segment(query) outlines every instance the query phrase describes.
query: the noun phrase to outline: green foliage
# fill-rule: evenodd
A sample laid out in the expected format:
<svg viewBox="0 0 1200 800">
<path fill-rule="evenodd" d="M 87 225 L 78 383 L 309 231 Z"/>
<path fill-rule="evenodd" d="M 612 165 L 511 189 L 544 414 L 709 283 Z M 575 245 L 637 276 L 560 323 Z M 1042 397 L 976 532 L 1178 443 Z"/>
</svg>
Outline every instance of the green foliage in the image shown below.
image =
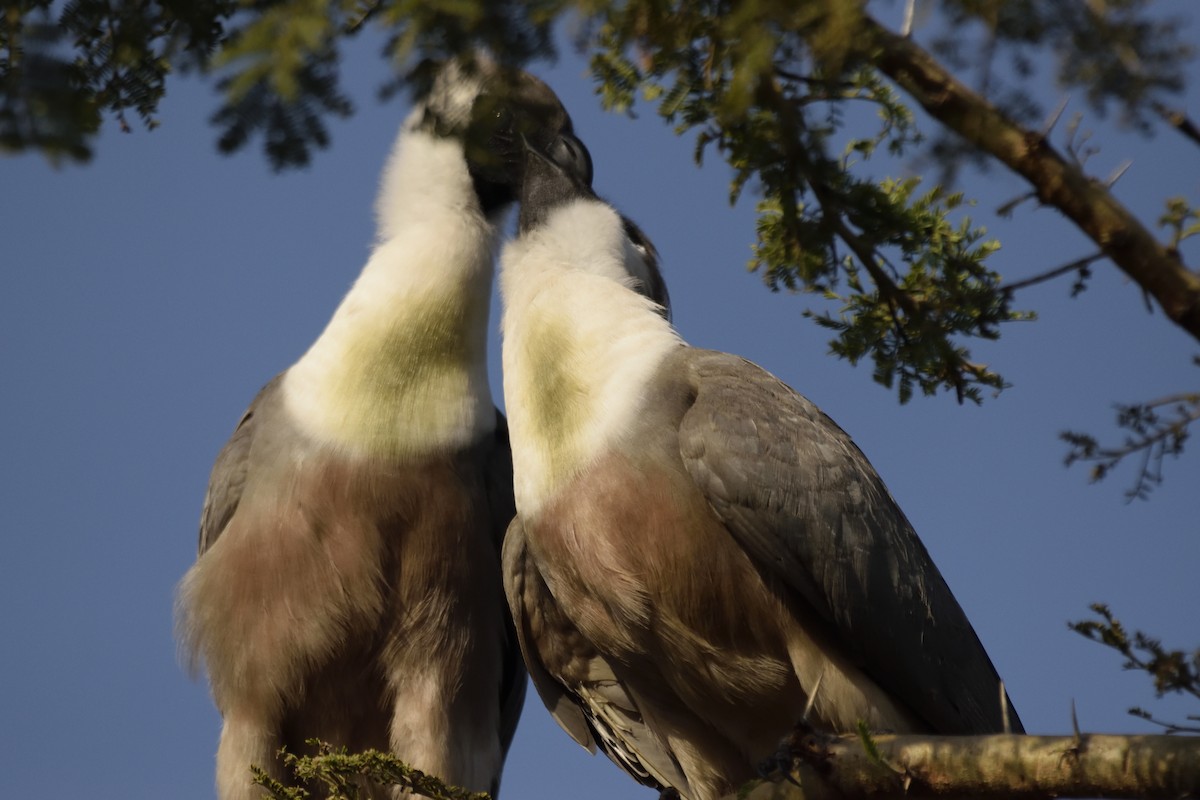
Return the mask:
<svg viewBox="0 0 1200 800">
<path fill-rule="evenodd" d="M 0 29 L 0 87 L 4 88 L 0 102 L 0 151 L 19 151 L 29 148 L 39 149 L 55 162 L 65 157 L 83 161 L 91 155 L 87 141 L 99 127 L 99 110 L 95 99 L 77 90 L 86 80 L 80 69 L 55 51 L 63 32 L 49 18 L 49 0 L 23 9 L 16 6 L 6 7 L 4 24 Z"/>
<path fill-rule="evenodd" d="M 222 151 L 234 151 L 260 138 L 274 168 L 304 166 L 330 139 L 328 120 L 354 112 L 338 71 L 342 48 L 372 26 L 385 37 L 384 55 L 397 76 L 379 88 L 385 98 L 401 87 L 428 88 L 424 60 L 488 49 L 515 65 L 554 55 L 552 27 L 570 13 L 580 18 L 578 47 L 589 52 L 600 100 L 607 108 L 629 112 L 639 102 L 651 102 L 666 122 L 695 136 L 697 161 L 714 151 L 732 167 L 731 202 L 752 191 L 760 213 L 750 264 L 770 288 L 807 294 L 806 315 L 831 332 L 830 351 L 854 363 L 868 359 L 876 381 L 897 391 L 900 401 L 945 390 L 974 403 L 1007 385 L 1001 373 L 973 358 L 972 344 L 999 338 L 1002 323 L 1033 318 L 1013 305 L 1019 288 L 1074 272 L 1080 289 L 1093 261 L 1110 253 L 1098 235 L 1099 255 L 1006 287 L 991 266 L 998 245 L 963 212 L 970 203 L 935 183 L 880 178 L 870 171 L 877 156 L 934 155 L 948 177 L 963 155 L 988 156 L 963 138 L 927 136 L 881 72 L 883 42 L 865 4 L 834 0 L 633 0 L 617 4 L 603 0 L 181 0 L 142 4 L 70 0 L 54 19 L 50 0 L 23 0 L 6 5 L 0 37 L 0 148 L 37 148 L 55 157 L 85 158 L 103 117 L 132 109 L 151 127 L 170 72 L 195 67 L 213 71 L 225 98 L 213 117 Z M 1083 88 L 1097 112 L 1119 107 L 1123 119 L 1145 128 L 1154 113 L 1186 133 L 1195 127 L 1163 102 L 1180 89 L 1193 51 L 1177 21 L 1152 17 L 1147 0 L 1048 3 L 1031 0 L 952 0 L 939 6 L 940 52 L 957 73 L 978 72 L 982 93 L 1016 120 L 1032 120 L 1039 111 L 1023 91 L 1001 86 L 991 67 L 997 53 L 1008 53 L 1019 81 L 1034 76 L 1045 51 L 1061 54 L 1054 74 L 1062 86 Z M 1163 219 L 1173 249 L 1200 229 L 1196 213 L 1182 200 L 1171 200 Z"/>
<path fill-rule="evenodd" d="M 885 764 L 882 754 L 880 752 L 869 727 L 865 721 L 860 719 L 856 721 L 856 733 L 864 751 L 872 762 L 880 765 Z"/>
<path fill-rule="evenodd" d="M 237 151 L 258 131 L 264 134 L 266 155 L 275 169 L 305 165 L 310 161 L 312 147 L 326 148 L 330 139 L 324 117 L 327 113 L 343 117 L 350 115 L 354 107 L 339 88 L 337 40 L 343 28 L 342 6 L 321 0 L 279 0 L 262 5 L 256 15 L 233 30 L 213 65 L 224 74 L 218 84 L 226 100 L 211 120 L 223 129 L 218 144 L 223 153 Z"/>
<path fill-rule="evenodd" d="M 749 186 L 759 195 L 757 237 L 749 267 L 760 272 L 769 288 L 812 293 L 837 306 L 804 312 L 835 334 L 830 351 L 853 362 L 870 357 L 877 382 L 897 389 L 901 401 L 951 388 L 959 400 L 981 401 L 981 388 L 1002 389 L 1004 378 L 986 366 L 973 362 L 965 340 L 998 338 L 1000 323 L 1033 317 L 1011 308 L 1012 297 L 984 262 L 999 247 L 965 217 L 954 219 L 963 197 L 934 187 L 917 195 L 918 181 L 874 180 L 863 166 L 880 148 L 898 156 L 921 141 L 911 113 L 873 69 L 856 57 L 850 39 L 859 12 L 853 5 L 835 2 L 783 3 L 761 0 L 741 3 L 634 3 L 604 10 L 592 62 L 603 104 L 622 111 L 632 107 L 638 89 L 679 132 L 696 130 L 698 161 L 711 146 L 732 166 L 731 203 Z M 846 135 L 846 107 L 850 102 L 876 108 L 875 131 Z M 852 122 L 858 130 L 864 121 L 856 114 Z M 828 155 L 839 144 L 842 157 Z"/>
<path fill-rule="evenodd" d="M 1183 89 L 1185 68 L 1195 54 L 1195 47 L 1179 35 L 1185 28 L 1180 19 L 1150 16 L 1151 0 L 1099 0 L 1095 2 L 1040 2 L 1036 0 L 950 0 L 943 4 L 948 30 L 935 43 L 935 52 L 959 66 L 977 65 L 987 80 L 993 80 L 991 57 L 1001 50 L 1009 55 L 1014 73 L 1020 76 L 1032 76 L 1039 53 L 1071 54 L 1054 61 L 1057 84 L 1065 90 L 1082 89 L 1093 110 L 1102 115 L 1116 106 L 1123 120 L 1147 131 L 1157 98 Z M 1001 105 L 1018 119 L 1030 119 L 1041 112 L 1024 92 L 1012 92 Z M 979 52 L 986 57 L 977 61 Z"/>
<path fill-rule="evenodd" d="M 336 800 L 357 800 L 363 796 L 366 785 L 393 787 L 434 800 L 490 800 L 490 795 L 483 792 L 472 792 L 449 785 L 437 778 L 411 767 L 392 755 L 373 750 L 348 755 L 345 748 L 335 749 L 330 745 L 314 739 L 307 742 L 317 753 L 311 756 L 302 756 L 282 751 L 281 758 L 298 783 L 291 786 L 275 779 L 259 767 L 253 767 L 254 783 L 263 787 L 269 796 L 278 800 L 307 800 L 313 796 Z M 308 787 L 320 786 L 321 790 L 314 793 Z"/>
<path fill-rule="evenodd" d="M 521 3 L 505 0 L 482 3 L 471 0 L 374 0 L 263 0 L 241 16 L 217 60 L 225 101 L 212 120 L 223 129 L 218 145 L 227 153 L 239 149 L 256 134 L 263 134 L 268 159 L 276 169 L 304 166 L 311 160 L 313 149 L 329 146 L 327 117 L 349 117 L 354 107 L 341 89 L 338 71 L 342 45 L 372 24 L 387 35 L 383 56 L 395 67 L 398 78 L 379 87 L 382 96 L 389 96 L 408 82 L 427 88 L 426 75 L 418 63 L 421 57 L 442 59 L 485 47 L 516 63 L 553 54 L 550 25 L 566 5 L 560 0 Z"/>
<path fill-rule="evenodd" d="M 1169 230 L 1171 234 L 1170 241 L 1170 247 L 1177 250 L 1180 245 L 1184 240 L 1200 233 L 1200 213 L 1188 204 L 1181 196 L 1167 199 L 1165 213 L 1159 218 L 1159 225 Z"/>
<path fill-rule="evenodd" d="M 37 149 L 56 160 L 65 156 L 82 162 L 91 156 L 90 144 L 106 114 L 113 114 L 122 129 L 129 130 L 125 112 L 131 109 L 152 129 L 169 74 L 195 68 L 214 71 L 225 100 L 211 118 L 221 131 L 217 144 L 223 152 L 233 152 L 261 135 L 269 162 L 277 169 L 302 166 L 329 143 L 328 118 L 349 116 L 354 110 L 340 82 L 341 47 L 372 23 L 388 36 L 384 54 L 400 77 L 380 88 L 383 93 L 395 92 L 422 57 L 443 58 L 485 46 L 516 63 L 553 55 L 551 26 L 566 7 L 564 0 L 539 0 L 535 2 L 454 0 L 164 0 L 154 3 L 111 3 L 106 0 L 70 0 L 54 18 L 52 0 L 26 0 L 5 5 L 0 32 L 0 148 L 11 150 Z"/>
<path fill-rule="evenodd" d="M 56 160 L 63 157 L 84 161 L 91 156 L 90 139 L 98 132 L 103 112 L 113 112 L 122 128 L 129 129 L 125 111 L 132 109 L 149 129 L 158 124 L 155 115 L 166 86 L 166 76 L 173 71 L 205 66 L 224 35 L 223 24 L 234 8 L 233 0 L 165 0 L 155 3 L 111 3 L 104 0 L 72 0 L 63 5 L 56 21 L 51 17 L 51 0 L 29 0 L 5 5 L 0 36 L 0 148 L 14 152 L 34 147 Z"/>
<path fill-rule="evenodd" d="M 1157 696 L 1161 697 L 1165 694 L 1189 694 L 1200 699 L 1200 648 L 1191 653 L 1165 648 L 1160 641 L 1140 631 L 1135 631 L 1131 638 L 1122 624 L 1105 604 L 1096 603 L 1089 606 L 1099 619 L 1068 623 L 1071 629 L 1120 653 L 1124 658 L 1123 669 L 1144 671 L 1152 677 Z M 1137 707 L 1129 709 L 1130 714 L 1158 724 L 1172 732 L 1200 733 L 1200 727 L 1182 725 L 1157 720 L 1146 710 Z M 1190 721 L 1200 721 L 1200 716 L 1188 716 Z"/>
<path fill-rule="evenodd" d="M 959 195 L 944 196 L 938 186 L 913 199 L 912 192 L 920 182 L 915 178 L 904 181 L 884 181 L 872 207 L 880 209 L 879 217 L 896 225 L 880 243 L 869 244 L 870 252 L 881 252 L 885 244 L 896 248 L 906 269 L 902 272 L 880 255 L 875 270 L 861 270 L 850 256 L 843 259 L 847 291 L 826 287 L 825 295 L 842 303 L 838 314 L 805 312 L 821 325 L 839 334 L 831 344 L 831 352 L 854 363 L 869 355 L 875 363 L 874 378 L 885 386 L 897 385 L 900 402 L 907 402 L 917 387 L 928 396 L 944 386 L 952 387 L 960 400 L 981 401 L 980 387 L 1004 388 L 1003 378 L 983 365 L 970 362 L 968 349 L 954 342 L 955 335 L 992 339 L 999 337 L 999 323 L 1032 317 L 1032 313 L 1012 311 L 1009 294 L 1000 290 L 1000 275 L 984 267 L 984 260 L 999 247 L 997 242 L 983 239 L 985 231 L 964 218 L 956 227 L 947 216 L 962 201 Z M 876 278 L 873 287 L 864 283 L 863 272 Z M 867 252 L 861 241 L 850 248 L 856 252 Z M 887 232 L 882 226 L 866 229 L 872 234 Z"/>
</svg>

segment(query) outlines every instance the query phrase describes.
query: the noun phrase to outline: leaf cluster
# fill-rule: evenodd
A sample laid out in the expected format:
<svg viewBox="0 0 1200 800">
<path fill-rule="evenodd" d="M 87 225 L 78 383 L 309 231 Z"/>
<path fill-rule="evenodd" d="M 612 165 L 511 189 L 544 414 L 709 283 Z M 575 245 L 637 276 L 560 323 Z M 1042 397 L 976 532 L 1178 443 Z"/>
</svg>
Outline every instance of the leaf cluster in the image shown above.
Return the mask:
<svg viewBox="0 0 1200 800">
<path fill-rule="evenodd" d="M 567 6 L 564 0 L 488 0 L 185 0 L 162 0 L 152 3 L 111 3 L 106 0 L 69 0 L 57 15 L 52 0 L 24 0 L 6 5 L 0 24 L 0 147 L 10 150 L 38 149 L 53 158 L 89 159 L 92 141 L 106 114 L 113 114 L 122 129 L 129 130 L 126 111 L 131 110 L 151 129 L 170 74 L 195 68 L 214 72 L 224 100 L 211 119 L 220 130 L 218 145 L 223 152 L 234 152 L 260 136 L 271 167 L 282 169 L 307 165 L 314 151 L 329 145 L 329 119 L 347 117 L 355 110 L 338 73 L 344 46 L 371 25 L 384 33 L 383 55 L 397 76 L 379 88 L 386 97 L 414 78 L 420 84 L 422 58 L 445 58 L 485 47 L 517 64 L 554 54 L 551 25 Z"/>
<path fill-rule="evenodd" d="M 127 127 L 124 112 L 131 108 L 151 128 L 170 72 L 197 67 L 214 72 L 225 99 L 213 117 L 222 151 L 235 151 L 260 138 L 275 169 L 302 166 L 330 140 L 329 122 L 354 112 L 339 71 L 344 47 L 370 28 L 381 34 L 393 77 L 379 88 L 385 98 L 404 86 L 428 89 L 428 60 L 488 49 L 513 66 L 554 55 L 553 27 L 571 13 L 580 20 L 579 47 L 588 50 L 602 103 L 630 113 L 637 102 L 652 102 L 664 120 L 695 138 L 697 161 L 714 151 L 732 167 L 731 203 L 748 190 L 757 196 L 759 219 L 749 264 L 770 288 L 807 294 L 806 315 L 832 333 L 830 351 L 855 363 L 867 359 L 878 382 L 896 390 L 901 401 L 945 390 L 972 402 L 1007 385 L 1003 376 L 971 353 L 977 342 L 997 339 L 1003 323 L 1033 318 L 1014 304 L 1019 288 L 1075 273 L 1080 291 L 1094 261 L 1107 257 L 1141 281 L 1177 323 L 1195 329 L 1194 276 L 1182 269 L 1179 245 L 1200 230 L 1196 213 L 1183 199 L 1172 199 L 1161 221 L 1171 240 L 1162 247 L 1125 215 L 1089 182 L 1073 184 L 1068 200 L 1047 198 L 1047 187 L 1064 179 L 1027 174 L 1036 197 L 1059 207 L 1097 243 L 1100 253 L 1005 287 L 992 266 L 998 245 L 965 213 L 971 203 L 960 194 L 913 179 L 879 179 L 879 158 L 934 153 L 948 174 L 964 152 L 1019 168 L 1001 149 L 1014 139 L 1050 166 L 1056 157 L 1034 133 L 1015 124 L 1039 112 L 1027 96 L 1000 88 L 991 68 L 997 52 L 1010 54 L 1018 82 L 1046 69 L 1046 52 L 1060 56 L 1054 74 L 1062 87 L 1082 88 L 1098 113 L 1119 107 L 1123 119 L 1145 128 L 1152 112 L 1200 144 L 1200 129 L 1163 99 L 1182 87 L 1184 70 L 1194 55 L 1178 21 L 1151 14 L 1148 0 L 1047 3 L 1034 0 L 952 0 L 939 6 L 939 52 L 955 73 L 979 72 L 980 96 L 949 84 L 954 77 L 909 39 L 888 32 L 866 13 L 867 3 L 838 0 L 627 0 L 178 0 L 133 4 L 91 0 L 22 0 L 6 5 L 0 31 L 0 146 L 84 159 L 105 113 Z M 1150 442 L 1153 464 L 1183 443 L 1151 403 L 1122 409 L 1138 441 Z M 949 138 L 929 142 L 894 89 L 899 86 L 929 112 Z M 1093 460 L 1105 475 L 1111 451 L 1082 434 L 1071 434 L 1072 460 Z M 972 138 L 968 130 L 986 118 L 1004 130 L 995 138 Z M 1080 174 L 1086 154 L 1072 138 L 1066 150 Z"/>
<path fill-rule="evenodd" d="M 1071 629 L 1091 640 L 1096 641 L 1119 652 L 1124 658 L 1123 669 L 1145 671 L 1152 677 L 1158 698 L 1168 693 L 1189 694 L 1200 699 L 1200 647 L 1191 653 L 1165 648 L 1159 640 L 1137 630 L 1131 635 L 1105 604 L 1097 603 L 1089 606 L 1099 619 L 1068 623 Z M 1183 732 L 1200 733 L 1200 727 L 1160 722 L 1144 709 L 1132 708 L 1128 713 L 1160 725 L 1170 732 Z M 1199 716 L 1189 716 L 1189 720 L 1200 721 Z"/>
<path fill-rule="evenodd" d="M 1062 91 L 1083 95 L 1090 109 L 1102 118 L 1116 109 L 1121 122 L 1149 135 L 1152 131 L 1151 119 L 1175 114 L 1162 99 L 1183 89 L 1185 69 L 1195 55 L 1195 47 L 1179 35 L 1184 28 L 1179 19 L 1152 14 L 1150 0 L 1097 0 L 1093 2 L 1042 2 L 1038 0 L 952 0 L 940 5 L 942 32 L 932 40 L 932 51 L 958 74 L 974 74 L 979 91 L 1013 120 L 1032 126 L 1046 111 L 1024 87 L 1032 83 L 1048 83 L 1042 73 L 1051 72 L 1050 78 Z M 984 171 L 990 166 L 987 154 L 945 129 L 932 136 L 926 155 L 939 167 L 942 181 L 952 181 L 965 163 Z M 997 61 L 1004 57 L 1015 81 L 1005 82 L 997 70 Z"/>
<path fill-rule="evenodd" d="M 1177 251 L 1184 240 L 1200 234 L 1200 211 L 1189 205 L 1184 197 L 1174 197 L 1167 200 L 1165 211 L 1159 219 L 1159 225 L 1170 232 L 1170 249 Z"/>
<path fill-rule="evenodd" d="M 308 800 L 314 796 L 337 800 L 354 800 L 371 795 L 366 791 L 368 786 L 396 787 L 406 792 L 437 800 L 490 800 L 490 795 L 483 792 L 472 792 L 447 784 L 438 778 L 409 766 L 395 756 L 375 750 L 350 754 L 343 748 L 337 748 L 312 738 L 306 743 L 315 749 L 315 755 L 298 755 L 282 750 L 280 756 L 295 782 L 289 785 L 272 777 L 260 767 L 252 767 L 255 784 L 264 787 L 268 796 L 280 800 Z M 308 787 L 320 786 L 322 790 L 314 794 Z"/>
<path fill-rule="evenodd" d="M 1082 90 L 1092 110 L 1102 116 L 1116 108 L 1123 122 L 1148 132 L 1155 105 L 1165 93 L 1177 93 L 1183 89 L 1185 69 L 1196 53 L 1194 45 L 1180 36 L 1185 27 L 1179 18 L 1151 14 L 1151 0 L 1095 0 L 1091 2 L 1041 2 L 1037 0 L 950 0 L 942 5 L 947 31 L 934 42 L 934 51 L 958 68 L 979 68 L 984 85 L 995 80 L 993 58 L 1001 52 L 1007 55 L 1014 75 L 1024 78 L 1032 77 L 1044 63 L 1038 55 L 1047 52 L 1059 55 L 1050 69 L 1059 88 L 1070 91 Z M 1000 94 L 999 103 L 1015 119 L 1030 119 L 1041 111 L 1025 93 Z"/>
<path fill-rule="evenodd" d="M 1190 425 L 1200 419 L 1200 393 L 1184 393 L 1141 403 L 1117 405 L 1116 425 L 1127 432 L 1120 446 L 1104 446 L 1092 435 L 1076 431 L 1064 431 L 1059 438 L 1070 446 L 1064 461 L 1069 466 L 1077 462 L 1091 462 L 1089 478 L 1094 483 L 1106 477 L 1128 456 L 1141 456 L 1133 485 L 1125 492 L 1126 500 L 1146 499 L 1154 487 L 1163 482 L 1163 463 L 1168 456 L 1179 457 L 1188 438 Z"/>
<path fill-rule="evenodd" d="M 338 69 L 344 45 L 372 25 L 386 36 L 382 54 L 397 76 L 381 85 L 379 92 L 384 99 L 410 83 L 427 89 L 429 72 L 421 59 L 442 59 L 486 48 L 517 64 L 554 53 L 550 25 L 565 6 L 561 0 L 476 2 L 466 0 L 261 0 L 239 16 L 216 64 L 225 101 L 212 119 L 222 130 L 218 146 L 227 153 L 241 148 L 254 136 L 262 134 L 269 162 L 276 169 L 304 166 L 311 160 L 313 150 L 329 144 L 328 118 L 352 115 L 354 105 L 341 87 Z"/>
<path fill-rule="evenodd" d="M 224 22 L 234 10 L 233 0 L 163 0 L 153 3 L 111 3 L 106 0 L 69 0 L 54 18 L 51 0 L 26 0 L 4 6 L 0 30 L 0 148 L 11 151 L 35 148 L 55 159 L 87 160 L 91 154 L 90 140 L 99 129 L 103 113 L 113 113 L 124 130 L 130 128 L 125 113 L 131 109 L 149 129 L 157 125 L 156 113 L 170 73 L 205 66 L 224 36 Z"/>
<path fill-rule="evenodd" d="M 630 3 L 601 10 L 592 64 L 602 101 L 611 108 L 628 110 L 642 93 L 679 132 L 695 131 L 697 161 L 712 147 L 732 166 L 731 203 L 749 186 L 759 195 L 757 234 L 750 263 L 772 290 L 786 289 L 820 296 L 825 306 L 805 313 L 836 334 L 830 351 L 853 362 L 869 357 L 878 383 L 896 388 L 901 401 L 949 388 L 959 400 L 981 401 L 981 388 L 1004 388 L 1003 376 L 972 359 L 967 340 L 998 338 L 1001 323 L 1032 317 L 1011 307 L 1012 298 L 985 261 L 999 246 L 960 212 L 965 199 L 935 186 L 920 192 L 918 179 L 880 181 L 865 172 L 865 164 L 880 149 L 897 156 L 921 141 L 910 112 L 856 48 L 854 35 L 860 10 L 856 5 L 836 2 L 785 3 L 767 0 L 733 3 L 711 0 L 699 3 Z M 847 115 L 850 104 L 875 111 L 874 129 L 863 135 L 864 114 Z"/>
</svg>

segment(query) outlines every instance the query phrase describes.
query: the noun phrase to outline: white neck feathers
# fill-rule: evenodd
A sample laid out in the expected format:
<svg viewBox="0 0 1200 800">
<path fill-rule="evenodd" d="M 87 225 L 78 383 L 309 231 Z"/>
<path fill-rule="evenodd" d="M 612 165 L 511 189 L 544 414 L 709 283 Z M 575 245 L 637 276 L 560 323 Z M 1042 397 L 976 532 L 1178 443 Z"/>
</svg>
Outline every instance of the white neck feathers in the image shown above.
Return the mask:
<svg viewBox="0 0 1200 800">
<path fill-rule="evenodd" d="M 504 390 L 513 450 L 518 512 L 530 516 L 572 477 L 605 452 L 628 443 L 632 429 L 646 402 L 647 390 L 663 359 L 683 342 L 659 312 L 658 306 L 631 288 L 635 280 L 625 267 L 625 258 L 633 257 L 619 217 L 610 207 L 594 200 L 579 200 L 552 212 L 550 220 L 507 246 L 502 256 Z"/>
<path fill-rule="evenodd" d="M 480 207 L 466 163 L 462 145 L 457 139 L 436 136 L 419 128 L 425 113 L 423 108 L 417 108 L 408 116 L 394 145 L 383 173 L 376 208 L 378 241 L 384 242 L 412 228 L 423 225 L 440 225 L 447 214 L 472 217 L 480 224 L 487 224 Z"/>
<path fill-rule="evenodd" d="M 322 443 L 351 452 L 393 456 L 418 455 L 468 443 L 494 428 L 495 416 L 486 373 L 486 333 L 497 229 L 481 212 L 459 143 L 415 130 L 416 111 L 401 133 L 385 173 L 378 203 L 379 242 L 363 270 L 320 337 L 287 374 L 283 387 L 288 410 L 299 425 Z"/>
</svg>

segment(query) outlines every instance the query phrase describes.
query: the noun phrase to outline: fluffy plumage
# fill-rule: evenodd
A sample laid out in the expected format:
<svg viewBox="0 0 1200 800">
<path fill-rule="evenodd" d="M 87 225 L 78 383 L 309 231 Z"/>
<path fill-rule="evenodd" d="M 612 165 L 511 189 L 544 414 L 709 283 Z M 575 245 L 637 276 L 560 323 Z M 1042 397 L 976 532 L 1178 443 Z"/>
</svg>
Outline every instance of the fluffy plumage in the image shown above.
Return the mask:
<svg viewBox="0 0 1200 800">
<path fill-rule="evenodd" d="M 687 347 L 652 300 L 641 254 L 621 216 L 553 162 L 531 154 L 524 181 L 520 237 L 502 253 L 504 392 L 510 415 L 518 513 L 504 545 L 505 586 L 522 649 L 538 692 L 561 725 L 583 746 L 597 746 L 640 783 L 676 789 L 687 800 L 709 800 L 738 788 L 804 713 L 815 726 L 847 732 L 861 719 L 875 730 L 983 733 L 1003 728 L 998 676 L 960 607 L 879 476 L 846 434 L 810 402 L 755 365 L 732 355 Z"/>
<path fill-rule="evenodd" d="M 379 240 L 360 276 L 317 341 L 296 363 L 263 388 L 216 460 L 202 514 L 199 558 L 179 587 L 179 624 L 182 642 L 193 659 L 204 663 L 224 724 L 217 759 L 217 787 L 222 800 L 256 797 L 249 768 L 254 763 L 279 777 L 278 748 L 304 752 L 306 739 L 315 737 L 354 749 L 372 747 L 392 752 L 418 768 L 470 789 L 495 793 L 524 695 L 525 676 L 503 600 L 499 563 L 501 538 L 513 512 L 507 426 L 491 400 L 485 365 L 488 301 L 500 220 L 519 187 L 521 140 L 543 147 L 571 124 L 554 94 L 537 79 L 484 63 L 474 72 L 452 63 L 436 80 L 428 100 L 407 118 L 387 167 L 378 204 Z"/>
</svg>

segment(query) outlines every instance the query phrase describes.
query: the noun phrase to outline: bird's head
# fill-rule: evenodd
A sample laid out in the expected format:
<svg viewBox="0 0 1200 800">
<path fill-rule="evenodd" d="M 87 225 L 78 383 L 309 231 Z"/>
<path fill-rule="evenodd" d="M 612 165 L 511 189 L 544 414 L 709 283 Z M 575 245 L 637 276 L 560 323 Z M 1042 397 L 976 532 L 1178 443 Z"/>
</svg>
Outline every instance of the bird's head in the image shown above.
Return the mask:
<svg viewBox="0 0 1200 800">
<path fill-rule="evenodd" d="M 516 201 L 520 193 L 527 147 L 546 153 L 556 146 L 564 134 L 574 139 L 571 118 L 555 93 L 541 80 L 522 70 L 501 65 L 479 54 L 470 58 L 452 60 L 438 68 L 426 99 L 422 127 L 441 136 L 453 136 L 462 141 L 469 170 L 484 208 L 497 208 Z M 590 172 L 585 178 L 590 185 Z"/>
<path fill-rule="evenodd" d="M 524 236 L 541 229 L 548 232 L 565 249 L 564 258 L 580 269 L 606 274 L 648 297 L 660 306 L 665 317 L 670 318 L 669 299 L 657 251 L 648 237 L 632 220 L 616 211 L 611 205 L 596 195 L 592 188 L 592 162 L 587 147 L 569 131 L 563 131 L 546 148 L 526 145 L 524 172 L 520 190 L 519 233 Z M 611 258 L 595 257 L 600 254 L 611 254 Z"/>
</svg>

